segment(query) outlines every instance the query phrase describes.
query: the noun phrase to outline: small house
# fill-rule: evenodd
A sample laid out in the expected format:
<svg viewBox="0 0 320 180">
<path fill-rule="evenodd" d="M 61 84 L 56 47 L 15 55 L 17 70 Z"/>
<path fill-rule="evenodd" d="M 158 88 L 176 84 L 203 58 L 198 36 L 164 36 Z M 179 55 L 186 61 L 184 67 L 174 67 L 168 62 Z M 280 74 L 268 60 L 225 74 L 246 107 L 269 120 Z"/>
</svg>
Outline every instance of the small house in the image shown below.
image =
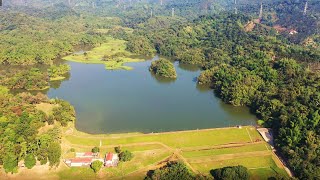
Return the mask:
<svg viewBox="0 0 320 180">
<path fill-rule="evenodd" d="M 65 162 L 68 166 L 73 167 L 88 166 L 90 166 L 92 162 L 92 158 L 72 158 L 74 159 L 69 159 L 65 160 Z"/>
<path fill-rule="evenodd" d="M 119 158 L 117 154 L 114 154 L 110 152 L 106 154 L 105 159 L 104 165 L 107 167 L 114 167 L 118 165 L 119 159 Z"/>
</svg>

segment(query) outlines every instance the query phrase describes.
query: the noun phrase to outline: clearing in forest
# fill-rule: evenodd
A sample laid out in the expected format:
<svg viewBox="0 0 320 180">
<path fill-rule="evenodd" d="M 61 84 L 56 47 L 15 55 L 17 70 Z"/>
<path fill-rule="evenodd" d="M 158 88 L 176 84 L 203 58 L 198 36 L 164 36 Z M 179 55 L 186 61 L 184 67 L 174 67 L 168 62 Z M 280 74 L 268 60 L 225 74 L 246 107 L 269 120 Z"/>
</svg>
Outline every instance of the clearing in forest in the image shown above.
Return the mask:
<svg viewBox="0 0 320 180">
<path fill-rule="evenodd" d="M 75 53 L 70 55 L 63 58 L 65 60 L 83 63 L 101 64 L 105 64 L 106 69 L 111 70 L 121 69 L 128 70 L 132 69 L 132 67 L 126 66 L 125 67 L 124 63 L 135 62 L 140 62 L 145 60 L 141 58 L 137 58 L 138 56 L 126 50 L 126 41 L 122 40 L 116 39 L 109 37 L 105 43 L 103 43 L 99 46 L 92 49 L 92 50 L 80 53 Z"/>
</svg>

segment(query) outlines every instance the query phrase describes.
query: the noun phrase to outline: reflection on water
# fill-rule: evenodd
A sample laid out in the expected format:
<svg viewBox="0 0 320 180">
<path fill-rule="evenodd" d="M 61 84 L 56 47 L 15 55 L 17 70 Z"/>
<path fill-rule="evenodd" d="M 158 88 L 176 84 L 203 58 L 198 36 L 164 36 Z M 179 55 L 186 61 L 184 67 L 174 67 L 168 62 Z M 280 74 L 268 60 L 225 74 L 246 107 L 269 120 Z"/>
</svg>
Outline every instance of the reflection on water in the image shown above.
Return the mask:
<svg viewBox="0 0 320 180">
<path fill-rule="evenodd" d="M 162 84 L 168 84 L 172 83 L 177 79 L 172 78 L 168 78 L 155 75 L 154 73 L 150 71 L 150 74 L 152 78 L 153 78 L 158 82 Z"/>
<path fill-rule="evenodd" d="M 54 81 L 50 81 L 50 87 L 54 89 L 56 89 L 60 88 L 61 85 L 63 81 L 68 81 L 70 78 L 71 74 L 69 73 L 67 73 L 64 75 L 65 79 Z"/>
<path fill-rule="evenodd" d="M 185 66 L 175 62 L 177 74 L 177 78 L 173 79 L 161 78 L 149 72 L 150 60 L 143 62 L 135 63 L 128 63 L 127 65 L 135 68 L 130 71 L 121 70 L 117 71 L 109 71 L 105 70 L 104 65 L 94 64 L 84 64 L 72 62 L 68 62 L 71 66 L 71 74 L 70 79 L 58 83 L 48 91 L 48 96 L 53 98 L 57 97 L 68 101 L 75 107 L 77 114 L 76 126 L 79 130 L 90 133 L 104 133 L 127 132 L 154 132 L 219 127 L 255 124 L 255 118 L 246 107 L 235 107 L 227 105 L 214 95 L 213 91 L 208 87 L 196 84 L 196 77 L 201 73 L 198 67 Z M 159 59 L 157 56 L 151 60 Z"/>
<path fill-rule="evenodd" d="M 210 92 L 214 91 L 210 88 L 210 86 L 199 84 L 197 82 L 196 87 L 199 92 L 205 92 L 212 91 Z"/>
<path fill-rule="evenodd" d="M 178 66 L 180 68 L 187 71 L 196 72 L 200 70 L 200 68 L 198 66 L 189 64 L 179 63 Z"/>
</svg>

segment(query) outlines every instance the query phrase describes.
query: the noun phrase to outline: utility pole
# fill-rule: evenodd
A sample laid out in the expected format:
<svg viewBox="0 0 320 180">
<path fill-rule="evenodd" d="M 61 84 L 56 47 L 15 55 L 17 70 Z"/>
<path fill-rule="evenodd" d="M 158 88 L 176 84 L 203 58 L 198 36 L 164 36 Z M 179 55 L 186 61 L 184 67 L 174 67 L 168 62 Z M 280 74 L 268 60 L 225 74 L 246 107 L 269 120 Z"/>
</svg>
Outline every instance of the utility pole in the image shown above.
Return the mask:
<svg viewBox="0 0 320 180">
<path fill-rule="evenodd" d="M 259 19 L 262 19 L 263 15 L 263 5 L 261 1 L 259 16 Z"/>
<path fill-rule="evenodd" d="M 163 3 L 163 0 L 160 0 L 160 4 L 162 7 Z"/>
<path fill-rule="evenodd" d="M 151 19 L 153 16 L 153 10 L 151 8 Z"/>
<path fill-rule="evenodd" d="M 172 17 L 174 17 L 174 12 L 175 14 L 174 8 L 172 8 Z"/>
<path fill-rule="evenodd" d="M 308 1 L 306 1 L 303 14 L 306 15 L 308 6 Z"/>
<path fill-rule="evenodd" d="M 235 14 L 237 14 L 237 2 L 238 1 L 234 0 L 234 6 Z"/>
</svg>

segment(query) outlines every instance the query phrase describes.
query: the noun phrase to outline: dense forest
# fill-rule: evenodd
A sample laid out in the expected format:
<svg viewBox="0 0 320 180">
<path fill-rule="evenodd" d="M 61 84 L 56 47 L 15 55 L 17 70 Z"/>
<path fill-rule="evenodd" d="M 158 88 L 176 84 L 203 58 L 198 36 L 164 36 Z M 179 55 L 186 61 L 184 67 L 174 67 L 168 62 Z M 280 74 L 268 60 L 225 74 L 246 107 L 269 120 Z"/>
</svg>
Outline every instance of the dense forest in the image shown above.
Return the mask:
<svg viewBox="0 0 320 180">
<path fill-rule="evenodd" d="M 107 36 L 127 40 L 127 50 L 137 54 L 148 55 L 158 54 L 186 64 L 199 65 L 203 69 L 197 83 L 210 85 L 218 96 L 227 103 L 237 106 L 248 106 L 258 117 L 261 126 L 271 127 L 275 135 L 275 144 L 282 154 L 297 177 L 301 179 L 318 179 L 320 175 L 320 76 L 314 67 L 320 60 L 320 3 L 316 0 L 310 0 L 306 9 L 306 1 L 298 0 L 279 0 L 262 2 L 262 14 L 258 13 L 261 7 L 260 1 L 239 0 L 238 5 L 232 1 L 190 0 L 186 2 L 182 0 L 166 0 L 162 1 L 150 0 L 141 1 L 91 0 L 68 1 L 64 0 L 50 0 L 14 1 L 5 1 L 4 7 L 0 9 L 0 86 L 0 158 L 0 162 L 7 172 L 16 172 L 19 161 L 24 160 L 26 167 L 32 168 L 38 160 L 42 164 L 49 162 L 51 166 L 58 165 L 61 151 L 60 142 L 61 133 L 57 127 L 44 132 L 40 131 L 43 126 L 59 123 L 63 126 L 76 119 L 74 109 L 69 103 L 62 100 L 51 100 L 42 94 L 33 95 L 28 92 L 13 94 L 9 91 L 14 89 L 31 90 L 39 90 L 53 87 L 49 80 L 58 80 L 68 76 L 69 66 L 56 63 L 59 58 L 76 50 L 78 45 L 100 46 Z M 182 164 L 168 164 L 173 170 L 165 168 L 156 171 L 145 179 L 155 179 L 168 176 L 177 169 L 181 168 L 186 178 L 194 178 Z M 50 105 L 52 112 L 44 113 L 38 106 L 44 103 Z M 222 175 L 225 170 L 218 170 L 216 176 Z M 134 33 L 129 33 L 123 28 L 131 28 Z"/>
<path fill-rule="evenodd" d="M 0 145 L 0 164 L 2 165 L 6 172 L 17 172 L 19 162 L 22 161 L 27 168 L 32 168 L 36 163 L 37 160 L 42 164 L 49 162 L 50 166 L 56 166 L 60 163 L 61 149 L 60 145 L 61 133 L 58 127 L 51 128 L 48 130 L 42 130 L 40 129 L 46 125 L 51 125 L 55 123 L 61 123 L 61 125 L 65 125 L 70 121 L 74 121 L 75 116 L 73 107 L 67 102 L 60 100 L 50 100 L 44 95 L 40 93 L 33 95 L 29 93 L 21 93 L 13 96 L 6 87 L 0 86 Z M 51 108 L 52 112 L 45 113 L 42 109 L 37 106 L 45 104 Z"/>
</svg>

